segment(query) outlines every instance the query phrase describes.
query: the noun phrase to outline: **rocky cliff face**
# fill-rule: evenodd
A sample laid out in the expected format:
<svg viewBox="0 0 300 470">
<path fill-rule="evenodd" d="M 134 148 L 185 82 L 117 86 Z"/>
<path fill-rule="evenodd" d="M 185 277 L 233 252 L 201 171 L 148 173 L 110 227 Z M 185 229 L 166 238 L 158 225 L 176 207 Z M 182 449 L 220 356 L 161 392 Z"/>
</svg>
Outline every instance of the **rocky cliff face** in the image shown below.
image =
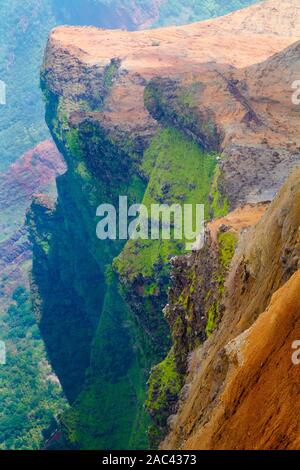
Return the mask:
<svg viewBox="0 0 300 470">
<path fill-rule="evenodd" d="M 21 285 L 29 287 L 28 276 L 31 264 L 31 248 L 25 223 L 25 216 L 34 194 L 43 192 L 55 196 L 55 178 L 65 171 L 65 165 L 55 145 L 49 141 L 45 141 L 20 157 L 6 172 L 0 173 L 0 205 L 1 213 L 0 220 L 1 238 L 0 243 L 1 257 L 0 261 L 1 271 L 1 289 L 0 302 L 4 311 L 15 288 Z"/>
<path fill-rule="evenodd" d="M 227 216 L 215 220 L 206 226 L 205 239 L 205 245 L 200 251 L 182 256 L 175 257 L 172 261 L 171 286 L 168 297 L 168 303 L 164 310 L 165 316 L 169 323 L 172 334 L 172 348 L 167 358 L 152 371 L 149 383 L 146 405 L 156 427 L 152 443 L 154 447 L 166 432 L 171 419 L 170 415 L 176 414 L 179 396 L 186 398 L 189 388 L 189 384 L 184 385 L 189 366 L 191 353 L 199 348 L 212 334 L 215 328 L 223 317 L 225 307 L 224 302 L 225 282 L 235 250 L 242 232 L 255 225 L 267 208 L 268 202 L 255 205 L 247 205 L 234 211 Z M 167 377 L 163 370 L 171 360 L 174 368 L 172 376 Z"/>
<path fill-rule="evenodd" d="M 202 347 L 194 352 L 190 360 L 190 374 L 188 379 L 187 394 L 183 399 L 177 415 L 172 417 L 171 432 L 163 444 L 163 448 L 258 449 L 297 448 L 298 428 L 297 415 L 286 406 L 287 400 L 293 399 L 293 408 L 297 410 L 298 400 L 294 394 L 297 387 L 298 368 L 292 362 L 292 344 L 299 334 L 299 308 L 297 292 L 299 277 L 299 172 L 299 167 L 286 182 L 273 202 L 256 226 L 242 236 L 225 282 L 224 307 L 219 326 Z"/>
<path fill-rule="evenodd" d="M 60 385 L 48 361 L 45 349 L 32 312 L 29 291 L 29 279 L 32 263 L 32 247 L 28 237 L 28 230 L 25 224 L 26 212 L 35 193 L 45 192 L 54 199 L 56 194 L 55 177 L 65 171 L 65 164 L 55 145 L 49 141 L 44 141 L 21 157 L 4 172 L 0 174 L 0 226 L 1 230 L 0 249 L 0 322 L 1 340 L 5 342 L 7 358 L 7 364 L 1 367 L 1 386 L 0 397 L 2 405 L 1 418 L 0 449 L 37 449 L 42 445 L 44 437 L 42 431 L 50 425 L 55 415 L 66 409 L 66 405 Z"/>
<path fill-rule="evenodd" d="M 186 74 L 182 80 L 160 79 L 153 79 L 148 86 L 147 100 L 148 106 L 153 116 L 165 122 L 174 122 L 179 127 L 185 127 L 191 137 L 204 146 L 213 147 L 222 152 L 214 187 L 215 204 L 213 204 L 218 216 L 218 205 L 222 206 L 228 204 L 229 208 L 233 209 L 242 204 L 259 202 L 272 199 L 293 167 L 299 162 L 299 135 L 298 131 L 299 111 L 292 101 L 292 84 L 300 72 L 299 58 L 300 42 L 296 43 L 260 64 L 240 69 L 212 66 L 211 64 L 201 71 L 201 79 L 196 75 Z"/>
<path fill-rule="evenodd" d="M 166 435 L 168 415 L 176 411 L 178 394 L 185 381 L 189 354 L 205 340 L 205 349 L 213 342 L 224 320 L 226 335 L 219 334 L 223 345 L 249 327 L 267 305 L 271 295 L 294 268 L 291 264 L 292 256 L 286 256 L 286 267 L 280 276 L 258 268 L 259 277 L 251 274 L 260 255 L 255 255 L 247 266 L 243 255 L 235 254 L 236 272 L 239 280 L 242 299 L 231 296 L 232 307 L 228 308 L 227 279 L 240 230 L 251 227 L 260 217 L 285 177 L 300 161 L 297 121 L 299 113 L 291 101 L 291 80 L 299 70 L 299 10 L 293 0 L 281 2 L 268 1 L 221 19 L 188 26 L 134 33 L 65 27 L 55 29 L 49 38 L 42 73 L 42 85 L 47 102 L 46 115 L 48 126 L 68 165 L 68 171 L 57 180 L 58 202 L 54 206 L 42 197 L 34 201 L 29 218 L 34 254 L 32 289 L 36 312 L 52 363 L 73 406 L 61 421 L 63 445 L 77 448 L 135 448 L 148 446 L 145 431 L 149 424 L 143 405 L 146 397 L 145 385 L 150 368 L 164 357 L 171 344 L 167 324 L 161 310 L 166 303 L 170 269 L 173 264 L 173 282 L 165 314 L 171 328 L 173 345 L 166 358 L 152 371 L 146 405 L 154 421 L 149 432 L 151 445 L 156 445 Z M 207 217 L 224 217 L 229 210 L 247 204 L 245 208 L 207 226 L 206 247 L 198 254 L 170 260 L 184 252 L 184 244 L 170 241 L 131 240 L 127 242 L 98 241 L 96 237 L 96 207 L 103 202 L 118 205 L 118 195 L 128 194 L 129 202 L 142 202 L 149 208 L 151 203 L 204 203 Z M 183 446 L 189 436 L 192 413 L 205 413 L 221 388 L 229 365 L 219 341 L 206 355 L 217 351 L 218 362 L 211 367 L 209 362 L 201 384 L 212 374 L 210 391 L 208 382 L 196 397 L 195 409 L 191 410 L 184 400 L 190 387 L 183 388 L 183 403 L 164 446 Z M 279 244 L 277 259 L 282 256 L 283 245 Z M 263 295 L 255 297 L 258 287 Z"/>
</svg>

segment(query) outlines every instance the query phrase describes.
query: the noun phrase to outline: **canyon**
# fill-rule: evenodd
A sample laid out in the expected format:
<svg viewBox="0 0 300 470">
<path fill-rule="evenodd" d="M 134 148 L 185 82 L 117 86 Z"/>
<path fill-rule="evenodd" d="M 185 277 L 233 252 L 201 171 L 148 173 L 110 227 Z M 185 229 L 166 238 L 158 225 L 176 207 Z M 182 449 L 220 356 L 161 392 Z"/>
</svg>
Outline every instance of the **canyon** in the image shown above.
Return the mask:
<svg viewBox="0 0 300 470">
<path fill-rule="evenodd" d="M 290 362 L 290 341 L 296 339 L 299 309 L 295 294 L 298 288 L 299 232 L 299 173 L 296 169 L 300 162 L 299 109 L 292 101 L 292 84 L 300 75 L 300 8 L 295 0 L 268 0 L 225 17 L 185 26 L 135 32 L 98 30 L 92 27 L 60 27 L 53 30 L 48 41 L 41 77 L 46 103 L 46 122 L 68 168 L 57 180 L 57 203 L 42 195 L 35 197 L 28 215 L 28 222 L 33 249 L 32 294 L 35 312 L 51 363 L 72 406 L 60 419 L 60 447 L 72 449 L 131 449 L 160 446 L 165 449 L 230 448 L 295 448 L 297 444 L 297 423 L 284 404 L 292 396 L 296 407 L 296 370 Z M 101 241 L 96 238 L 96 209 L 101 202 L 115 204 L 120 194 L 127 194 L 130 203 L 204 203 L 206 210 L 206 243 L 200 252 L 185 254 L 182 244 L 157 240 Z M 264 404 L 272 389 L 273 393 L 269 409 Z M 283 384 L 277 392 L 274 383 Z"/>
<path fill-rule="evenodd" d="M 84 2 L 25 0 L 19 8 L 16 1 L 0 7 L 5 23 L 1 30 L 4 45 L 0 59 L 0 71 L 8 85 L 8 106 L 1 108 L 0 133 L 3 142 L 0 179 L 1 233 L 1 333 L 8 344 L 12 371 L 21 366 L 22 380 L 33 388 L 33 413 L 38 427 L 15 415 L 10 390 L 18 396 L 20 384 L 5 371 L 1 377 L 1 401 L 5 403 L 0 435 L 0 448 L 40 446 L 42 439 L 57 429 L 46 448 L 127 449 L 145 448 L 182 449 L 293 449 L 298 447 L 298 422 L 286 403 L 292 401 L 297 412 L 297 368 L 291 363 L 291 344 L 298 339 L 299 241 L 299 110 L 294 85 L 300 77 L 300 8 L 296 0 L 236 1 L 226 3 L 212 0 L 198 6 L 192 1 L 128 0 Z M 198 252 L 186 253 L 185 240 L 98 240 L 96 209 L 101 202 L 117 206 L 119 195 L 127 194 L 129 204 L 142 204 L 150 210 L 152 204 L 205 204 L 205 246 Z M 38 88 L 38 70 L 47 33 L 54 25 L 66 22 L 80 26 L 57 27 L 50 33 L 41 74 L 41 85 L 46 106 L 46 121 L 56 146 L 52 143 L 43 122 L 43 105 Z M 251 7 L 218 18 L 181 26 L 185 22 L 211 17 L 254 3 Z M 41 332 L 36 329 L 26 290 L 30 287 L 35 317 Z M 30 404 L 24 396 L 22 414 L 27 417 Z M 44 433 L 38 407 L 50 428 Z M 171 24 L 176 26 L 147 30 L 143 28 Z M 71 406 L 66 410 L 62 389 Z"/>
<path fill-rule="evenodd" d="M 0 319 L 1 339 L 5 339 L 8 350 L 8 367 L 1 370 L 1 400 L 3 407 L 0 430 L 0 449 L 38 448 L 48 434 L 47 427 L 65 407 L 59 382 L 47 360 L 46 353 L 34 320 L 28 292 L 32 259 L 32 248 L 24 221 L 29 206 L 36 194 L 47 193 L 39 198 L 51 207 L 55 205 L 56 193 L 54 178 L 66 172 L 66 167 L 53 143 L 44 121 L 44 106 L 39 85 L 39 73 L 44 48 L 49 31 L 57 24 L 93 25 L 98 27 L 121 28 L 132 31 L 161 25 L 180 24 L 223 14 L 255 2 L 251 0 L 232 0 L 227 2 L 212 0 L 196 3 L 192 0 L 181 1 L 149 0 L 25 0 L 21 2 L 2 0 L 0 8 L 0 32 L 2 40 L 0 59 L 0 79 L 5 81 L 7 94 L 5 106 L 1 105 L 0 121 L 1 151 L 0 176 L 1 234 L 0 247 L 1 285 L 0 296 L 1 312 Z M 35 417 L 28 421 L 28 410 L 33 410 L 30 415 Z M 30 384 L 25 391 L 21 382 Z M 54 435 L 53 441 L 57 441 L 59 433 Z M 86 364 L 90 353 L 86 352 Z M 17 400 L 18 411 L 14 412 Z M 43 246 L 47 246 L 48 238 Z"/>
</svg>

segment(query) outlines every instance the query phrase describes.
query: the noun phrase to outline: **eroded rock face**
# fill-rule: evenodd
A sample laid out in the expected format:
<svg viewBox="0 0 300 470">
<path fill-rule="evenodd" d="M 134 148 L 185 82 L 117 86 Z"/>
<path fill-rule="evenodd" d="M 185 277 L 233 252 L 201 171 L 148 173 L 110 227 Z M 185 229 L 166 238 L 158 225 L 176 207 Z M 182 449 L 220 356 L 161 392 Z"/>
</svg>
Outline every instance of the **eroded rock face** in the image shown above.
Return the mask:
<svg viewBox="0 0 300 470">
<path fill-rule="evenodd" d="M 287 175 L 300 163 L 300 154 L 298 149 L 294 147 L 294 151 L 291 151 L 288 147 L 284 148 L 280 147 L 272 147 L 268 144 L 263 146 L 251 147 L 231 145 L 226 149 L 223 155 L 224 159 L 220 165 L 221 171 L 221 176 L 218 182 L 219 188 L 222 193 L 227 195 L 231 207 L 235 207 L 246 202 L 255 203 L 261 201 L 271 201 L 284 182 Z"/>
<path fill-rule="evenodd" d="M 225 281 L 240 235 L 259 221 L 268 206 L 267 204 L 247 205 L 232 212 L 226 216 L 206 224 L 205 246 L 198 252 L 174 258 L 172 273 L 172 286 L 169 292 L 169 303 L 164 312 L 169 322 L 173 335 L 173 343 L 177 368 L 183 375 L 187 371 L 188 355 L 208 337 L 209 337 L 222 316 L 224 308 L 223 298 Z"/>
<path fill-rule="evenodd" d="M 296 43 L 260 64 L 240 69 L 226 67 L 215 64 L 206 65 L 199 74 L 187 74 L 181 79 L 152 79 L 146 91 L 146 104 L 153 117 L 163 122 L 171 123 L 179 128 L 184 128 L 186 133 L 205 147 L 213 148 L 220 153 L 219 172 L 215 188 L 221 198 L 226 200 L 231 210 L 242 204 L 272 200 L 290 172 L 300 162 L 299 127 L 299 107 L 292 103 L 292 85 L 296 77 L 300 75 L 300 42 Z"/>
<path fill-rule="evenodd" d="M 243 203 L 271 200 L 292 168 L 299 162 L 298 108 L 292 103 L 292 84 L 299 74 L 299 44 L 286 48 L 299 39 L 297 24 L 300 10 L 294 2 L 288 0 L 280 3 L 269 1 L 232 14 L 227 17 L 188 26 L 141 32 L 133 35 L 125 31 L 101 31 L 91 28 L 58 28 L 53 31 L 47 47 L 43 74 L 48 90 L 70 101 L 78 101 L 76 106 L 70 104 L 71 118 L 77 127 L 84 120 L 95 121 L 112 140 L 141 156 L 158 129 L 157 121 L 177 127 L 206 148 L 213 149 L 221 153 L 220 172 L 216 187 L 222 200 L 226 200 L 232 209 Z M 90 110 L 80 108 L 80 100 L 89 101 Z M 150 81 L 146 91 L 146 109 L 144 105 L 144 89 Z"/>
<path fill-rule="evenodd" d="M 229 368 L 223 392 L 220 397 L 220 405 L 215 407 L 209 422 L 202 430 L 198 430 L 184 445 L 190 449 L 236 449 L 295 450 L 299 448 L 299 423 L 297 418 L 299 407 L 299 365 L 292 363 L 293 343 L 298 340 L 300 332 L 299 321 L 300 316 L 299 293 L 300 274 L 299 270 L 274 294 L 266 311 L 260 315 L 252 327 L 227 344 L 225 351 L 229 361 Z M 292 407 L 287 403 L 293 403 Z"/>
<path fill-rule="evenodd" d="M 225 284 L 224 309 L 219 326 L 201 348 L 194 352 L 190 362 L 189 393 L 180 406 L 177 416 L 173 417 L 171 432 L 162 445 L 163 448 L 293 448 L 297 446 L 296 420 L 292 425 L 293 417 L 289 416 L 283 404 L 284 397 L 293 395 L 297 370 L 292 367 L 290 350 L 292 338 L 296 338 L 299 313 L 299 306 L 295 294 L 299 286 L 299 270 L 300 180 L 300 170 L 296 169 L 286 182 L 273 202 L 256 226 L 244 234 L 239 243 Z M 271 411 L 272 406 L 278 407 L 278 412 Z M 250 412 L 250 400 L 255 413 Z M 293 399 L 294 406 L 297 407 L 297 399 Z"/>
<path fill-rule="evenodd" d="M 171 255 L 183 253 L 182 245 L 134 241 L 100 244 L 95 235 L 97 205 L 103 202 L 117 205 L 119 194 L 128 194 L 131 202 L 153 203 L 202 202 L 206 205 L 206 216 L 220 216 L 244 202 L 270 200 L 276 190 L 273 186 L 279 172 L 286 174 L 298 160 L 296 122 L 297 112 L 289 100 L 286 81 L 278 64 L 298 55 L 298 45 L 290 46 L 299 39 L 298 12 L 293 1 L 280 3 L 268 1 L 225 18 L 188 26 L 131 33 L 127 32 L 65 27 L 55 29 L 49 37 L 42 73 L 42 84 L 47 103 L 46 119 L 53 136 L 68 165 L 68 172 L 58 180 L 58 202 L 54 208 L 37 201 L 33 204 L 30 221 L 35 250 L 32 286 L 37 314 L 61 381 L 68 391 L 73 407 L 62 419 L 62 439 L 68 448 L 139 448 L 148 445 L 144 434 L 149 421 L 143 409 L 146 379 L 151 366 L 163 358 L 169 346 L 168 329 L 161 310 L 166 300 Z M 157 443 L 164 433 L 168 412 L 173 412 L 186 370 L 188 353 L 212 332 L 216 319 L 226 306 L 223 294 L 225 277 L 234 248 L 233 234 L 225 223 L 216 230 L 216 238 L 210 237 L 202 268 L 196 255 L 177 262 L 177 279 L 170 296 L 170 310 L 166 310 L 174 335 L 174 346 L 164 362 L 155 368 L 147 407 L 153 417 L 162 404 L 162 417 L 158 416 L 159 432 L 152 428 L 151 442 Z M 226 372 L 226 358 L 223 354 L 214 368 L 217 377 L 203 407 L 215 397 Z M 280 96 L 276 102 L 259 86 L 262 74 Z M 254 27 L 273 10 L 264 32 Z M 236 150 L 244 149 L 245 163 L 240 169 Z M 245 287 L 245 305 L 249 307 L 252 293 L 250 285 Z M 283 103 L 291 125 L 287 128 L 285 118 L 279 114 Z M 236 276 L 248 278 L 242 264 Z M 67 330 L 69 335 L 67 348 L 56 347 L 62 345 Z M 186 286 L 191 267 L 194 278 L 190 287 Z M 279 27 L 281 18 L 291 26 L 287 29 Z M 203 287 L 211 288 L 210 300 L 202 291 Z M 256 170 L 248 171 L 251 156 Z M 182 299 L 176 299 L 182 281 Z M 158 407 L 152 407 L 152 398 L 158 398 Z M 191 300 L 191 308 L 187 314 L 186 299 Z M 233 322 L 226 331 L 224 339 L 229 337 Z M 244 321 L 250 327 L 251 321 L 245 314 Z M 175 328 L 178 317 L 182 324 Z M 288 256 L 286 270 L 291 266 Z M 210 345 L 212 336 L 204 343 Z M 187 292 L 193 286 L 196 292 Z"/>
<path fill-rule="evenodd" d="M 172 334 L 172 348 L 167 358 L 153 370 L 150 378 L 147 405 L 150 414 L 156 426 L 156 433 L 152 427 L 152 444 L 155 448 L 168 431 L 168 425 L 171 421 L 178 408 L 178 397 L 188 397 L 189 384 L 184 385 L 191 353 L 208 339 L 221 320 L 224 312 L 224 285 L 237 244 L 242 233 L 258 222 L 269 204 L 246 205 L 234 211 L 227 216 L 215 220 L 207 224 L 205 234 L 205 245 L 200 251 L 183 256 L 179 256 L 171 260 L 172 267 L 171 276 L 172 283 L 168 293 L 168 303 L 164 310 L 165 316 L 169 323 Z M 173 372 L 167 379 L 165 369 L 170 368 L 172 364 Z"/>
<path fill-rule="evenodd" d="M 31 263 L 31 248 L 26 227 L 24 225 L 26 211 L 30 204 L 33 194 L 41 192 L 55 193 L 55 178 L 65 171 L 65 164 L 54 143 L 48 141 L 44 141 L 20 157 L 7 171 L 0 174 L 0 207 L 1 213 L 0 222 L 1 238 L 0 245 L 1 255 L 0 266 L 2 282 L 1 289 L 0 302 L 6 309 L 8 300 L 15 288 L 20 285 L 28 287 L 28 275 Z"/>
</svg>

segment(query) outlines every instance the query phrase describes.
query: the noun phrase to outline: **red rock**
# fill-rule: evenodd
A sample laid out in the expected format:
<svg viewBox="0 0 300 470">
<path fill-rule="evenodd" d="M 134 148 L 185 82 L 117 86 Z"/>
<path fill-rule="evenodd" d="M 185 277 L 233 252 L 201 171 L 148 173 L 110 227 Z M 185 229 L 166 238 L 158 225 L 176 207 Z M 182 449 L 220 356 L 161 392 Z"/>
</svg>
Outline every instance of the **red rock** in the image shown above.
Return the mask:
<svg viewBox="0 0 300 470">
<path fill-rule="evenodd" d="M 53 196 L 55 192 L 55 178 L 66 170 L 64 161 L 53 142 L 47 140 L 30 149 L 4 172 L 0 173 L 0 208 L 1 212 L 0 219 L 0 270 L 1 274 L 0 297 L 0 304 L 6 309 L 8 299 L 15 288 L 19 285 L 28 286 L 28 272 L 31 261 L 31 247 L 27 237 L 27 231 L 24 225 L 25 215 L 34 194 L 38 192 L 46 192 Z"/>
</svg>

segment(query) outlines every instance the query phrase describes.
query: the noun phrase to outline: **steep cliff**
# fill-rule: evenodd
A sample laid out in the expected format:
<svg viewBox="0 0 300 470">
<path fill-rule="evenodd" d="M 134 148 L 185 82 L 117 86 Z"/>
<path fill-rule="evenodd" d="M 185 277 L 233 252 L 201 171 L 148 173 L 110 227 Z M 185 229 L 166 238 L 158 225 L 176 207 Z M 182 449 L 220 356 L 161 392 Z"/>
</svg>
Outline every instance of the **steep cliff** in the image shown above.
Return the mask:
<svg viewBox="0 0 300 470">
<path fill-rule="evenodd" d="M 257 225 L 244 234 L 240 241 L 225 283 L 224 308 L 218 327 L 200 349 L 195 350 L 191 358 L 186 397 L 182 397 L 178 414 L 170 419 L 171 431 L 163 444 L 163 448 L 216 449 L 275 449 L 298 448 L 298 421 L 296 411 L 300 401 L 297 396 L 298 368 L 292 361 L 292 345 L 299 335 L 299 303 L 297 294 L 299 290 L 299 231 L 300 217 L 299 190 L 300 172 L 299 168 L 291 175 Z M 287 404 L 293 402 L 293 411 Z"/>
<path fill-rule="evenodd" d="M 46 192 L 54 197 L 56 193 L 55 178 L 65 171 L 65 164 L 55 145 L 49 141 L 45 141 L 23 155 L 4 172 L 0 174 L 0 226 L 1 230 L 0 249 L 0 323 L 1 341 L 5 341 L 7 360 L 7 364 L 1 367 L 1 382 L 0 399 L 2 404 L 0 434 L 0 449 L 39 449 L 44 439 L 43 431 L 49 426 L 56 415 L 66 409 L 66 404 L 61 387 L 48 361 L 43 342 L 34 318 L 29 297 L 29 273 L 31 268 L 32 250 L 25 222 L 26 211 L 30 205 L 34 193 Z"/>
<path fill-rule="evenodd" d="M 207 224 L 205 234 L 205 243 L 203 248 L 197 252 L 175 257 L 172 261 L 171 279 L 172 283 L 168 295 L 168 303 L 163 311 L 170 326 L 172 337 L 172 348 L 166 359 L 152 370 L 148 386 L 148 393 L 146 405 L 154 424 L 150 429 L 151 444 L 156 447 L 168 431 L 169 417 L 177 412 L 179 396 L 186 397 L 189 386 L 184 386 L 189 366 L 190 354 L 209 338 L 223 316 L 224 310 L 224 302 L 225 280 L 228 274 L 232 258 L 241 233 L 250 227 L 255 225 L 267 208 L 268 203 L 262 203 L 257 205 L 250 205 L 237 209 L 228 215 Z"/>
<path fill-rule="evenodd" d="M 238 69 L 210 64 L 193 74 L 185 74 L 184 78 L 179 79 L 165 78 L 153 79 L 147 87 L 146 102 L 152 115 L 163 122 L 172 122 L 180 128 L 185 128 L 189 136 L 204 146 L 219 148 L 222 152 L 216 173 L 212 195 L 212 206 L 215 216 L 221 215 L 223 210 L 227 208 L 233 209 L 245 203 L 254 203 L 272 199 L 293 167 L 300 161 L 299 130 L 299 108 L 292 103 L 292 84 L 300 73 L 299 55 L 300 51 L 300 43 L 297 42 L 263 62 L 246 68 Z"/>
<path fill-rule="evenodd" d="M 167 301 L 170 265 L 174 266 L 175 283 L 170 292 L 170 304 L 165 311 L 172 330 L 173 346 L 166 359 L 153 369 L 146 406 L 155 422 L 150 431 L 151 445 L 156 445 L 165 434 L 168 414 L 176 409 L 177 396 L 184 382 L 189 353 L 209 336 L 204 345 L 212 343 L 214 329 L 224 318 L 225 279 L 241 228 L 249 227 L 258 219 L 279 187 L 278 174 L 283 179 L 300 160 L 297 111 L 292 105 L 289 80 L 298 69 L 294 62 L 299 52 L 298 31 L 299 11 L 292 0 L 279 3 L 268 1 L 221 19 L 187 26 L 134 33 L 65 27 L 55 29 L 49 38 L 42 73 L 42 85 L 46 100 L 46 120 L 53 136 L 68 165 L 68 171 L 57 180 L 58 200 L 55 206 L 43 197 L 34 201 L 29 216 L 34 253 L 32 290 L 37 314 L 50 359 L 73 406 L 61 421 L 63 446 L 74 448 L 137 448 L 148 446 L 145 431 L 150 421 L 143 407 L 146 396 L 146 381 L 150 368 L 164 357 L 170 346 L 169 330 L 161 310 Z M 131 202 L 143 202 L 148 209 L 152 203 L 205 203 L 206 217 L 225 216 L 229 209 L 248 203 L 239 216 L 236 212 L 208 227 L 206 247 L 201 253 L 170 262 L 172 257 L 184 253 L 184 243 L 157 240 L 101 241 L 96 238 L 96 207 L 103 202 L 118 206 L 118 196 L 126 194 Z M 275 102 L 260 84 L 261 75 L 279 96 Z M 292 66 L 290 78 L 282 73 L 285 61 Z M 251 284 L 245 294 L 245 306 L 250 304 Z M 262 24 L 262 17 L 266 25 L 264 31 L 254 25 Z M 216 365 L 222 378 L 225 369 Z M 203 255 L 204 267 L 199 265 Z"/>
<path fill-rule="evenodd" d="M 29 282 L 28 275 L 31 263 L 31 247 L 27 237 L 25 222 L 26 211 L 30 205 L 32 197 L 35 193 L 48 193 L 54 196 L 56 191 L 54 178 L 65 171 L 65 165 L 61 156 L 52 142 L 44 141 L 23 155 L 4 172 L 0 173 L 0 226 L 1 232 L 0 245 L 1 255 L 0 260 L 1 278 L 0 304 L 4 311 L 9 303 L 13 291 L 21 285 L 29 288 Z"/>
</svg>

